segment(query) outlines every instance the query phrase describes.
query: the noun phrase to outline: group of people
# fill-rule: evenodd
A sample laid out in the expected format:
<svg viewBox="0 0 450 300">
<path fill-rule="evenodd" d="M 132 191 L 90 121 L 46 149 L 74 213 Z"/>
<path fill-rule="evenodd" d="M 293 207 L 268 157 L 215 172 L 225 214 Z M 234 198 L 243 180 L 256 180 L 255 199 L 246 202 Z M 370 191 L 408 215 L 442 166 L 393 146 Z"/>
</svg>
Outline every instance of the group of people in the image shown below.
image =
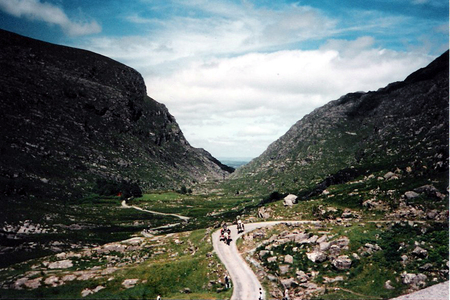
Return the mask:
<svg viewBox="0 0 450 300">
<path fill-rule="evenodd" d="M 231 230 L 226 226 L 228 225 L 224 224 L 221 230 L 221 233 L 220 240 L 222 240 L 228 245 L 230 245 L 231 237 Z M 238 233 L 244 232 L 244 224 L 238 215 L 236 225 L 237 223 L 237 229 Z"/>
</svg>

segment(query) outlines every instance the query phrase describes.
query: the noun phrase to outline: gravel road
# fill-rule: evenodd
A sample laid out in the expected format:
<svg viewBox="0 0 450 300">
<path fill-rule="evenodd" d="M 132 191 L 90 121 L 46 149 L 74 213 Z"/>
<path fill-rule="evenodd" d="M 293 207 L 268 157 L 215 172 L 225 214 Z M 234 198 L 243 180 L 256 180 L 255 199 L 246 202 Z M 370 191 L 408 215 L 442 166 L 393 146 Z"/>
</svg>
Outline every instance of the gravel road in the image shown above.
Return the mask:
<svg viewBox="0 0 450 300">
<path fill-rule="evenodd" d="M 391 299 L 392 300 L 449 300 L 449 281 L 445 281 L 447 282 L 440 283 L 418 291 L 410 294 L 404 295 Z"/>
</svg>

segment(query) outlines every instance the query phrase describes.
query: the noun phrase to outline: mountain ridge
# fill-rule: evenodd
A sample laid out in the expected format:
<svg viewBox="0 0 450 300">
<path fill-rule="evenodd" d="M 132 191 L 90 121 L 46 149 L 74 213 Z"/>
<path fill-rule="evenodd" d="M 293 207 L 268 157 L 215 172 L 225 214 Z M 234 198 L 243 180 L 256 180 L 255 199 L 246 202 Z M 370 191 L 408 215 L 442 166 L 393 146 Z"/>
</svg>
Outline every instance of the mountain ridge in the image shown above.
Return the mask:
<svg viewBox="0 0 450 300">
<path fill-rule="evenodd" d="M 101 178 L 116 182 L 135 182 L 143 189 L 169 189 L 201 182 L 207 179 L 222 178 L 234 170 L 222 164 L 205 150 L 192 147 L 185 138 L 175 119 L 164 105 L 147 96 L 145 83 L 141 75 L 135 70 L 104 56 L 85 50 L 52 44 L 28 38 L 2 30 L 0 34 L 0 64 L 2 69 L 0 99 L 2 126 L 0 177 L 3 193 L 10 197 L 40 196 L 47 198 L 81 197 L 89 193 L 96 179 Z"/>
<path fill-rule="evenodd" d="M 270 193 L 274 191 L 291 192 L 313 188 L 327 177 L 347 168 L 354 168 L 379 170 L 390 170 L 395 166 L 403 169 L 409 166 L 429 165 L 431 169 L 445 169 L 448 164 L 448 146 L 446 142 L 448 135 L 448 50 L 427 66 L 409 75 L 404 81 L 392 83 L 375 91 L 349 93 L 318 108 L 298 121 L 282 136 L 271 144 L 264 153 L 232 174 L 228 186 L 235 190 L 246 190 L 252 192 Z"/>
</svg>

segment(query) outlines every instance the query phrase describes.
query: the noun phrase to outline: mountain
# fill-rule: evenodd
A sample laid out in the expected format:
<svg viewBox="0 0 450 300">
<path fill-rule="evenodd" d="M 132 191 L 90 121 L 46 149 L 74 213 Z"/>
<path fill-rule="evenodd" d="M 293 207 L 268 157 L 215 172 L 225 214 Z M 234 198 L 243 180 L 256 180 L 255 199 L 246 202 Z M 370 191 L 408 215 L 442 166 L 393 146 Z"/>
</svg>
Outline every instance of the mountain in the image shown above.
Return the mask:
<svg viewBox="0 0 450 300">
<path fill-rule="evenodd" d="M 271 144 L 263 154 L 246 165 L 236 170 L 227 185 L 233 190 L 264 193 L 279 192 L 296 192 L 307 195 L 320 192 L 331 184 L 342 183 L 365 174 L 400 170 L 418 177 L 426 173 L 430 181 L 436 176 L 448 179 L 449 82 L 448 77 L 448 63 L 449 55 L 448 51 L 426 67 L 414 72 L 403 81 L 393 83 L 376 91 L 350 93 L 315 110 L 292 126 L 287 133 Z"/>
<path fill-rule="evenodd" d="M 192 147 L 184 137 L 175 119 L 164 105 L 147 96 L 143 77 L 135 70 L 109 58 L 87 51 L 43 42 L 0 30 L 0 117 L 2 122 L 0 148 L 0 189 L 2 194 L 10 198 L 76 198 L 90 193 L 97 180 L 109 183 L 119 183 L 123 182 L 137 184 L 142 189 L 161 189 L 178 188 L 211 179 L 222 178 L 234 170 L 221 163 L 204 150 Z"/>
</svg>

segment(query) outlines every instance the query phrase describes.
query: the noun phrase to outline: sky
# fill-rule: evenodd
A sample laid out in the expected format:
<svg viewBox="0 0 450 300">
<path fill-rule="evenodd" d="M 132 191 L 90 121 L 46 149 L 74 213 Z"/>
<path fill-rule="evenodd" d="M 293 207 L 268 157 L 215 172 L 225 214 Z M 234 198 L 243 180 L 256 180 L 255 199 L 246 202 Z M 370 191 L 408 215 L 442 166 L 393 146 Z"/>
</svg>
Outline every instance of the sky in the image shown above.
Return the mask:
<svg viewBox="0 0 450 300">
<path fill-rule="evenodd" d="M 166 106 L 175 118 L 186 138 L 192 146 L 205 149 L 217 158 L 253 158 L 258 156 L 300 119 L 317 108 L 350 92 L 376 90 L 392 82 L 403 80 L 412 72 L 426 65 L 449 48 L 449 2 L 445 0 L 321 0 L 288 1 L 258 0 L 186 0 L 0 0 L 0 28 L 40 40 L 90 50 L 112 58 L 137 70 L 144 78 L 149 96 Z"/>
</svg>

